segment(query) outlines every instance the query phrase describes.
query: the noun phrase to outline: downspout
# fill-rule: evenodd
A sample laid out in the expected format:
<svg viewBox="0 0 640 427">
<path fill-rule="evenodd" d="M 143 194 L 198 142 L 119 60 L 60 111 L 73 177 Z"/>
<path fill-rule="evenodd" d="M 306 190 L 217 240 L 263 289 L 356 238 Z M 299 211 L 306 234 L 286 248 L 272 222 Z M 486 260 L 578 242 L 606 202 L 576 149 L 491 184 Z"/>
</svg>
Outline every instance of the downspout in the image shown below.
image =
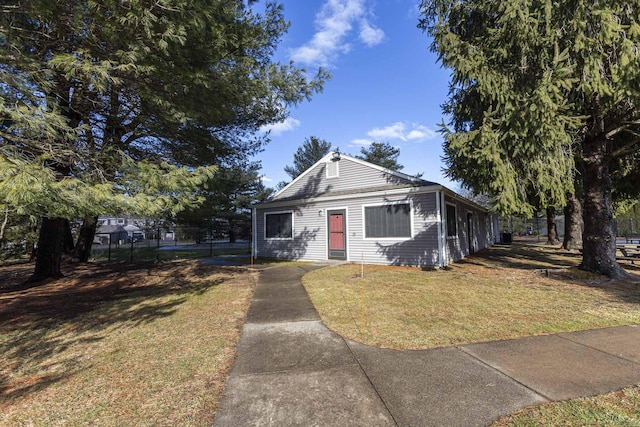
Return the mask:
<svg viewBox="0 0 640 427">
<path fill-rule="evenodd" d="M 252 240 L 251 244 L 252 252 L 252 257 L 255 258 L 257 257 L 257 220 L 256 207 L 252 208 Z"/>
<path fill-rule="evenodd" d="M 443 190 L 440 194 L 441 199 L 440 203 L 442 215 L 442 223 L 441 221 L 443 231 L 441 237 L 441 244 L 443 248 L 443 267 L 446 267 L 448 264 L 448 250 L 446 234 L 447 215 L 444 191 Z"/>
<path fill-rule="evenodd" d="M 442 240 L 443 231 L 443 227 L 441 211 L 440 191 L 435 192 L 436 200 L 436 210 L 437 232 L 437 236 L 438 258 L 438 267 L 443 268 L 444 266 L 444 260 Z"/>
</svg>

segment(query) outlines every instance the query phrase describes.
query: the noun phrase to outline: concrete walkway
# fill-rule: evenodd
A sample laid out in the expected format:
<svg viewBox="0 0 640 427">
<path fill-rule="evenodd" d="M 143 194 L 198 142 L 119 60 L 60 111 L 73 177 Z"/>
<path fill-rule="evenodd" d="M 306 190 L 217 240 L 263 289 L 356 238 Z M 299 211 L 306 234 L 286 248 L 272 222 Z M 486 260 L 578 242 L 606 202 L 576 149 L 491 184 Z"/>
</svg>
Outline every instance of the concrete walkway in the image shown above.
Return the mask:
<svg viewBox="0 0 640 427">
<path fill-rule="evenodd" d="M 373 348 L 343 338 L 324 327 L 300 280 L 305 273 L 322 266 L 282 266 L 264 270 L 261 274 L 237 350 L 237 359 L 231 373 L 213 426 L 356 426 L 481 426 L 489 424 L 497 418 L 525 407 L 550 401 L 600 394 L 640 383 L 640 327 L 628 326 L 475 344 L 430 350 L 400 351 Z"/>
</svg>

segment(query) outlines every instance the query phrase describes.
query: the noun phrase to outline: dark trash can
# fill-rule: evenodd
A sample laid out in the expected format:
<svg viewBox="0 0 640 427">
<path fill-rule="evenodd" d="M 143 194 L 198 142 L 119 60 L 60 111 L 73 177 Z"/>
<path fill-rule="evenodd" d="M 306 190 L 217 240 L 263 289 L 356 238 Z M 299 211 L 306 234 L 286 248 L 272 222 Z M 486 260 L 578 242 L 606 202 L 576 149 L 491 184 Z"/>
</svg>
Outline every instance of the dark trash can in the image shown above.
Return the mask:
<svg viewBox="0 0 640 427">
<path fill-rule="evenodd" d="M 502 243 L 505 244 L 511 244 L 512 242 L 512 233 L 507 232 L 503 232 L 502 235 Z"/>
</svg>

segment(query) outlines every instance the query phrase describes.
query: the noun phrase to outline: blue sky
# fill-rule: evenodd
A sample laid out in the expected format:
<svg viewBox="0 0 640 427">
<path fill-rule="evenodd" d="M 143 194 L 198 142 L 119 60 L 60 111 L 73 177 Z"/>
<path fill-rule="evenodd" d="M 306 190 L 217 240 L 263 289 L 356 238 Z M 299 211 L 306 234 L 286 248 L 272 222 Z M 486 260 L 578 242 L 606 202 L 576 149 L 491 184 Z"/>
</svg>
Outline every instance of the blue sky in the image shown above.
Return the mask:
<svg viewBox="0 0 640 427">
<path fill-rule="evenodd" d="M 416 0 L 283 0 L 285 18 L 292 23 L 279 48 L 276 59 L 280 61 L 294 60 L 298 66 L 303 66 L 313 73 L 322 65 L 333 77 L 325 84 L 323 93 L 316 94 L 310 102 L 305 102 L 293 109 L 285 122 L 269 126 L 271 141 L 257 158 L 261 160 L 265 184 L 274 187 L 280 180 L 290 181 L 283 168 L 293 162 L 293 154 L 306 137 L 313 136 L 329 141 L 343 153 L 357 155 L 362 147 L 374 141 L 388 142 L 400 149 L 399 161 L 404 167 L 403 172 L 411 174 L 422 172 L 425 179 L 456 188 L 442 173 L 442 138 L 436 131 L 443 117 L 441 106 L 448 93 L 448 72 L 440 67 L 435 56 L 429 49 L 430 40 L 417 26 L 419 17 Z"/>
</svg>

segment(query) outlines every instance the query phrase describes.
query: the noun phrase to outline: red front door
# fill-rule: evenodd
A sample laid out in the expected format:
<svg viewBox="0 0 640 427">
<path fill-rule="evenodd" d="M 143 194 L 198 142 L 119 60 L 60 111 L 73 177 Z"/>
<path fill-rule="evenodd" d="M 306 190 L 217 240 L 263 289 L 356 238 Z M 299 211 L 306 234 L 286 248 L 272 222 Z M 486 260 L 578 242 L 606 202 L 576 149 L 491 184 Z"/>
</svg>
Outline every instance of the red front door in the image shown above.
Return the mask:
<svg viewBox="0 0 640 427">
<path fill-rule="evenodd" d="M 338 259 L 346 259 L 346 232 L 345 213 L 343 209 L 342 211 L 328 211 L 328 226 L 329 252 L 328 257 Z"/>
</svg>

